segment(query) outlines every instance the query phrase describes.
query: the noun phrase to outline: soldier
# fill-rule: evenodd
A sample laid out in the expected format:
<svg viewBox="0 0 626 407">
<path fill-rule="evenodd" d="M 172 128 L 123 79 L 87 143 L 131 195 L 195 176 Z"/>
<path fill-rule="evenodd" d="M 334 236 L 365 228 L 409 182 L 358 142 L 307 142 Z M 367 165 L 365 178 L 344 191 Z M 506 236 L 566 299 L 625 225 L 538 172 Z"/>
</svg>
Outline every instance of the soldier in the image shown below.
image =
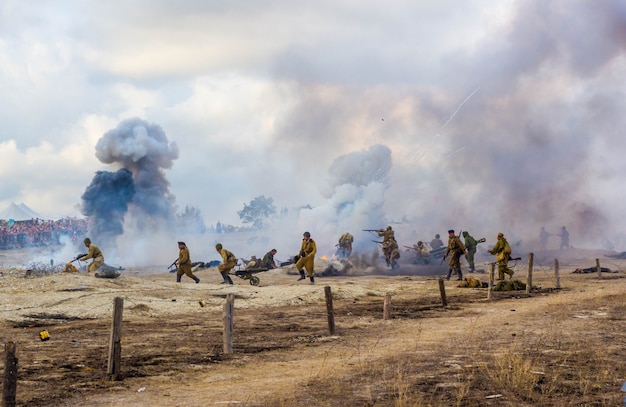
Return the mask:
<svg viewBox="0 0 626 407">
<path fill-rule="evenodd" d="M 561 240 L 560 249 L 568 249 L 570 248 L 569 239 L 569 233 L 564 225 L 561 229 L 561 233 L 560 234 Z"/>
<path fill-rule="evenodd" d="M 87 266 L 87 272 L 96 272 L 104 263 L 104 258 L 102 253 L 100 249 L 96 245 L 92 243 L 89 237 L 84 239 L 84 244 L 87 249 L 88 247 L 88 253 L 84 256 L 78 260 L 85 261 L 91 258 L 94 260 Z"/>
<path fill-rule="evenodd" d="M 183 274 L 193 279 L 196 283 L 200 283 L 200 279 L 193 274 L 191 267 L 192 262 L 191 262 L 189 250 L 184 242 L 180 241 L 178 243 L 179 252 L 179 256 L 174 264 L 178 266 L 177 273 L 177 277 L 176 282 L 179 283 L 181 282 L 181 278 Z"/>
<path fill-rule="evenodd" d="M 310 238 L 310 232 L 304 232 L 301 247 L 299 254 L 299 258 L 296 263 L 296 267 L 300 274 L 298 281 L 306 279 L 303 269 L 304 266 L 310 279 L 310 283 L 314 285 L 314 257 L 317 251 L 316 244 L 313 239 Z"/>
<path fill-rule="evenodd" d="M 548 238 L 550 234 L 546 231 L 544 226 L 542 226 L 540 232 L 540 236 L 539 234 L 541 249 L 543 251 L 545 251 L 547 247 L 547 244 Z"/>
<path fill-rule="evenodd" d="M 497 241 L 493 248 L 494 249 L 489 250 L 489 254 L 496 255 L 496 259 L 498 267 L 498 280 L 504 280 L 504 273 L 508 274 L 511 280 L 514 272 L 514 271 L 508 268 L 508 262 L 510 258 L 511 253 L 511 249 L 509 244 L 504 237 L 503 233 L 498 233 L 497 237 Z"/>
<path fill-rule="evenodd" d="M 449 280 L 453 271 L 456 272 L 458 277 L 457 280 L 463 280 L 463 278 L 460 263 L 460 256 L 466 254 L 466 249 L 459 237 L 454 234 L 454 230 L 450 229 L 452 230 L 448 230 L 449 237 L 448 241 L 448 245 L 445 253 L 444 258 L 451 254 L 449 262 L 449 270 L 446 279 Z"/>
<path fill-rule="evenodd" d="M 222 276 L 224 280 L 219 284 L 228 284 L 232 285 L 233 283 L 229 273 L 237 264 L 237 258 L 233 253 L 226 249 L 224 249 L 222 244 L 218 243 L 215 247 L 216 251 L 221 255 L 223 262 L 218 266 L 218 270 Z"/>
<path fill-rule="evenodd" d="M 264 256 L 261 263 L 261 267 L 270 270 L 268 269 L 273 269 L 277 268 L 277 266 L 274 260 L 274 256 L 277 252 L 277 250 L 276 249 L 272 249 L 264 255 Z"/>
<path fill-rule="evenodd" d="M 377 230 L 376 232 L 379 237 L 384 237 L 381 245 L 382 251 L 386 261 L 387 265 L 393 267 L 393 263 L 391 258 L 393 242 L 395 242 L 395 246 L 397 246 L 397 243 L 395 239 L 395 233 L 390 225 L 384 230 Z M 399 249 L 396 257 L 399 258 Z"/>
<path fill-rule="evenodd" d="M 467 254 L 465 256 L 470 268 L 470 273 L 473 273 L 475 270 L 474 258 L 477 248 L 477 241 L 470 235 L 468 231 L 463 231 L 462 234 L 464 238 L 464 245 L 467 250 Z"/>
<path fill-rule="evenodd" d="M 444 246 L 444 244 L 442 240 L 440 239 L 440 235 L 438 234 L 436 234 L 434 239 L 431 240 L 430 245 L 432 250 L 435 250 L 440 248 Z"/>
<path fill-rule="evenodd" d="M 338 243 L 338 251 L 343 259 L 350 256 L 352 251 L 352 244 L 354 239 L 352 235 L 350 233 L 346 232 L 340 236 Z"/>
<path fill-rule="evenodd" d="M 393 269 L 400 267 L 397 261 L 400 257 L 399 245 L 396 240 L 392 236 L 387 242 L 386 250 L 387 252 L 386 263 Z"/>
<path fill-rule="evenodd" d="M 418 241 L 416 246 L 414 246 L 416 258 L 416 262 L 420 264 L 426 264 L 426 265 L 430 263 L 430 252 L 428 248 L 424 245 L 422 241 Z"/>
<path fill-rule="evenodd" d="M 376 232 L 379 237 L 383 237 L 383 243 L 387 241 L 392 238 L 395 240 L 395 233 L 392 228 L 391 226 L 387 226 L 386 230 L 382 230 L 382 229 L 376 231 Z"/>
</svg>

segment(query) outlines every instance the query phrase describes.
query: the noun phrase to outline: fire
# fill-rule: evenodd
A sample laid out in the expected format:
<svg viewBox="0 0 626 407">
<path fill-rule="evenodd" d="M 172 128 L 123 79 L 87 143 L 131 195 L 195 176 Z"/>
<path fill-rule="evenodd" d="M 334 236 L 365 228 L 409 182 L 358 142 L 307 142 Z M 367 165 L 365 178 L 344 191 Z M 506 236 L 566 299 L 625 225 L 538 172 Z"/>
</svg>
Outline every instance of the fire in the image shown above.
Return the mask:
<svg viewBox="0 0 626 407">
<path fill-rule="evenodd" d="M 324 254 L 321 258 L 322 260 L 326 260 L 327 258 L 326 254 L 325 256 Z"/>
</svg>

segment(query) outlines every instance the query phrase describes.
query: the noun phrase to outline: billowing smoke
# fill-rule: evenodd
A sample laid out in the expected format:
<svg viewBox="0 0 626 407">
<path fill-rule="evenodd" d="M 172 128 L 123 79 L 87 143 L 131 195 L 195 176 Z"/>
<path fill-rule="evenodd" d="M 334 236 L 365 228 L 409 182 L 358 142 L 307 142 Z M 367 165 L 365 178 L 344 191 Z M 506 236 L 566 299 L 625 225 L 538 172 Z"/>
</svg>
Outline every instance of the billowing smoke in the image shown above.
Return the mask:
<svg viewBox="0 0 626 407">
<path fill-rule="evenodd" d="M 392 166 L 391 151 L 387 146 L 377 144 L 363 150 L 346 154 L 336 158 L 329 169 L 329 184 L 330 189 L 327 201 L 323 204 L 314 208 L 302 210 L 298 222 L 301 229 L 309 229 L 319 237 L 318 249 L 329 253 L 341 233 L 348 232 L 358 236 L 357 230 L 372 228 L 380 228 L 384 226 L 385 218 L 384 210 L 385 192 L 390 185 L 388 174 Z M 357 239 L 355 243 L 355 249 L 362 246 L 364 239 Z"/>
<path fill-rule="evenodd" d="M 128 205 L 135 195 L 136 191 L 131 172 L 123 168 L 116 172 L 98 171 L 82 196 L 82 213 L 91 219 L 90 230 L 91 236 L 104 248 L 115 246 L 115 238 L 123 233 L 124 218 L 128 210 Z"/>
<path fill-rule="evenodd" d="M 124 227 L 129 226 L 136 232 L 148 231 L 152 233 L 164 226 L 170 226 L 175 218 L 174 196 L 169 192 L 169 184 L 163 170 L 170 168 L 178 155 L 178 148 L 174 142 L 170 142 L 161 127 L 138 118 L 122 121 L 117 127 L 105 133 L 96 145 L 96 156 L 100 161 L 121 168 L 116 172 L 98 171 L 82 197 L 82 213 L 90 218 L 90 235 L 104 248 L 115 248 L 115 238 L 125 233 Z"/>
</svg>

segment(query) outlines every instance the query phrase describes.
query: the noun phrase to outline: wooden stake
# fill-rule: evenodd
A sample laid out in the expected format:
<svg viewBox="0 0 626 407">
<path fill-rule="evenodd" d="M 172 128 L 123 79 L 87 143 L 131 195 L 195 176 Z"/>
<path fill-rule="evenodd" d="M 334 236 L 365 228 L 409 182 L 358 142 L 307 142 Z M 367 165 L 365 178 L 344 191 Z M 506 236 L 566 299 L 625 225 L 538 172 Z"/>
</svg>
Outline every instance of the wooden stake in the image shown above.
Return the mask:
<svg viewBox="0 0 626 407">
<path fill-rule="evenodd" d="M 391 300 L 391 294 L 387 293 L 385 296 L 384 300 L 383 315 L 383 320 L 387 320 L 391 319 L 391 313 L 392 309 Z"/>
<path fill-rule="evenodd" d="M 599 279 L 602 279 L 601 269 L 600 262 L 600 261 L 597 257 L 596 260 L 596 264 L 598 276 Z"/>
<path fill-rule="evenodd" d="M 16 356 L 16 344 L 13 342 L 7 342 L 5 345 L 6 358 L 5 365 L 3 386 L 2 403 L 2 407 L 15 407 L 16 405 L 17 372 L 18 364 L 18 360 Z"/>
<path fill-rule="evenodd" d="M 559 265 L 558 259 L 555 258 L 554 263 L 555 272 L 556 284 L 556 288 L 559 289 L 561 288 L 560 282 Z"/>
<path fill-rule="evenodd" d="M 334 314 L 332 297 L 331 288 L 330 286 L 324 286 L 325 294 L 326 304 L 327 316 L 330 336 L 335 334 L 335 327 Z"/>
<path fill-rule="evenodd" d="M 112 326 L 110 341 L 108 365 L 107 368 L 107 374 L 110 380 L 121 380 L 121 349 L 122 327 L 123 299 L 119 297 L 114 297 L 114 304 Z"/>
<path fill-rule="evenodd" d="M 443 277 L 439 277 L 439 281 L 438 279 L 440 293 L 443 307 L 446 307 L 447 305 L 447 300 L 445 290 L 445 285 Z"/>
<path fill-rule="evenodd" d="M 233 341 L 234 319 L 234 301 L 235 297 L 233 293 L 228 293 L 226 299 L 224 306 L 224 310 L 223 319 L 224 323 L 223 342 L 223 350 L 225 354 L 233 354 Z"/>
<path fill-rule="evenodd" d="M 533 267 L 534 253 L 529 253 L 528 256 L 528 272 L 526 289 L 526 293 L 531 293 L 532 291 L 532 275 Z"/>
</svg>

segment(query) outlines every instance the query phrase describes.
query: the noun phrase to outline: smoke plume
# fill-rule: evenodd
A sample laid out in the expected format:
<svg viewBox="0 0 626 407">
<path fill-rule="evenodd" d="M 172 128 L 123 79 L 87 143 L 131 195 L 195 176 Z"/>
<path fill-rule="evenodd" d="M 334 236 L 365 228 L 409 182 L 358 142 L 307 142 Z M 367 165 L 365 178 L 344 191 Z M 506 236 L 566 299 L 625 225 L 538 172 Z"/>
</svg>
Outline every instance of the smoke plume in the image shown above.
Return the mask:
<svg viewBox="0 0 626 407">
<path fill-rule="evenodd" d="M 105 133 L 96 145 L 96 156 L 101 162 L 121 168 L 116 172 L 98 171 L 82 197 L 82 213 L 90 218 L 90 236 L 105 248 L 115 248 L 115 239 L 124 233 L 124 227 L 129 225 L 138 232 L 149 230 L 153 233 L 163 226 L 171 225 L 175 217 L 174 197 L 169 191 L 169 184 L 163 170 L 170 168 L 178 155 L 177 145 L 173 142 L 169 143 L 165 132 L 157 125 L 148 123 L 138 117 L 121 122 L 118 127 Z"/>
</svg>

